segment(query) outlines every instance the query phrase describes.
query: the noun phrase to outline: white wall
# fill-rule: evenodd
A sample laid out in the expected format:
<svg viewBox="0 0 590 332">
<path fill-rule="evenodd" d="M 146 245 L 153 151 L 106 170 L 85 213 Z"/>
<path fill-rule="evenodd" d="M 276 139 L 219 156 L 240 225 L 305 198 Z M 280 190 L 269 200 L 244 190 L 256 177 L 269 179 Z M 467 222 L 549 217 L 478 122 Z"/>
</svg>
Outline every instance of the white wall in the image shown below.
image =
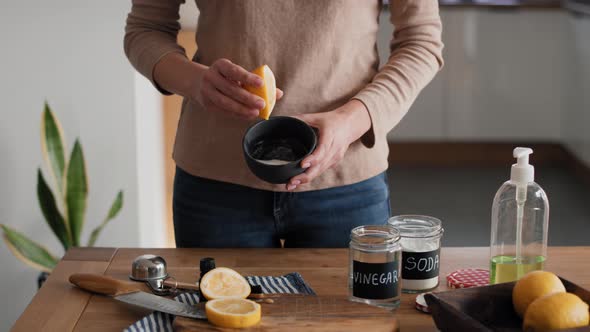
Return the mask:
<svg viewBox="0 0 590 332">
<path fill-rule="evenodd" d="M 190 0 L 182 4 L 179 11 L 180 15 L 180 19 L 179 21 L 183 30 L 196 31 L 196 27 L 198 22 L 199 11 L 196 5 L 195 1 Z"/>
<path fill-rule="evenodd" d="M 99 246 L 120 246 L 131 247 L 141 245 L 139 232 L 137 159 L 146 151 L 137 151 L 136 120 L 134 100 L 134 72 L 124 56 L 122 45 L 124 21 L 131 2 L 118 0 L 96 1 L 53 0 L 49 1 L 34 0 L 30 1 L 0 1 L 0 38 L 2 45 L 0 61 L 0 222 L 16 228 L 60 254 L 59 245 L 43 221 L 36 199 L 36 168 L 42 163 L 39 133 L 41 112 L 44 99 L 48 100 L 63 124 L 69 149 L 77 135 L 81 138 L 87 162 L 90 186 L 86 225 L 83 239 L 102 220 L 118 190 L 125 189 L 125 204 L 119 217 L 106 228 L 98 242 Z M 35 293 L 37 272 L 23 265 L 13 257 L 2 242 L 0 249 L 0 332 L 9 329 Z"/>
<path fill-rule="evenodd" d="M 136 72 L 134 76 L 135 87 L 134 91 L 136 122 L 136 138 L 138 190 L 137 194 L 138 204 L 138 220 L 140 221 L 138 231 L 140 246 L 149 248 L 166 247 L 165 212 L 165 203 L 166 195 L 164 173 L 164 151 L 162 107 L 163 103 L 162 96 L 145 77 Z M 167 159 L 172 156 L 165 156 Z"/>
</svg>

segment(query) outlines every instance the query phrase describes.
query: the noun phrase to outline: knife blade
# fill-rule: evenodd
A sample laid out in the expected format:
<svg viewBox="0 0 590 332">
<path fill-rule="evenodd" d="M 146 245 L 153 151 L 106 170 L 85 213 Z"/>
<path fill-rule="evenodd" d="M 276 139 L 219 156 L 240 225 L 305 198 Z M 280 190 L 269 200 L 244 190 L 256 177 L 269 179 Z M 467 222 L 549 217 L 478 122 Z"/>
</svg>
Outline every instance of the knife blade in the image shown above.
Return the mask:
<svg viewBox="0 0 590 332">
<path fill-rule="evenodd" d="M 70 276 L 69 281 L 80 288 L 91 292 L 109 296 L 119 301 L 152 310 L 159 311 L 175 315 L 183 316 L 198 319 L 207 319 L 206 315 L 203 309 L 198 307 L 154 295 L 143 291 L 138 284 L 118 280 L 107 276 L 92 274 L 74 274 Z"/>
<path fill-rule="evenodd" d="M 207 319 L 205 312 L 196 306 L 164 298 L 144 292 L 137 292 L 116 296 L 113 298 L 115 299 L 130 304 L 149 309 L 163 312 L 175 315 L 188 317 L 198 319 Z"/>
</svg>

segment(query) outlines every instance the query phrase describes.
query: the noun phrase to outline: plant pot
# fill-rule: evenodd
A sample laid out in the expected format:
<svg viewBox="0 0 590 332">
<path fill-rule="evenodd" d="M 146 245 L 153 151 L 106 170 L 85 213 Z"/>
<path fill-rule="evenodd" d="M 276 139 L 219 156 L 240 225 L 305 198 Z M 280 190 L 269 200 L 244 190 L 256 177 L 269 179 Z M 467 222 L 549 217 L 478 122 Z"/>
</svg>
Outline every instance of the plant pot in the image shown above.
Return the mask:
<svg viewBox="0 0 590 332">
<path fill-rule="evenodd" d="M 37 280 L 38 288 L 39 290 L 45 282 L 49 276 L 50 274 L 47 272 L 41 272 L 38 276 Z"/>
</svg>

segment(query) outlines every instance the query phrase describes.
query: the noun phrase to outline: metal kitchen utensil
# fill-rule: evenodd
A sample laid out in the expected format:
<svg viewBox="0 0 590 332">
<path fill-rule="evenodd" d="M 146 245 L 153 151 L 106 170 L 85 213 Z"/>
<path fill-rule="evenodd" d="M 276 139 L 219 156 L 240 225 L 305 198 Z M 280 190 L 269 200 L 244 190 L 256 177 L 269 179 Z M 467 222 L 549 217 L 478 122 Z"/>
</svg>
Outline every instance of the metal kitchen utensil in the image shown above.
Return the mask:
<svg viewBox="0 0 590 332">
<path fill-rule="evenodd" d="M 105 295 L 110 296 L 117 300 L 134 305 L 152 310 L 159 311 L 175 315 L 183 316 L 198 319 L 207 319 L 206 314 L 202 308 L 161 297 L 141 291 L 140 285 L 133 283 L 119 280 L 106 276 L 94 274 L 72 274 L 69 279 L 70 282 L 84 290 Z"/>
<path fill-rule="evenodd" d="M 174 278 L 169 276 L 167 272 L 167 265 L 165 259 L 159 256 L 147 254 L 139 256 L 133 261 L 129 278 L 135 281 L 145 282 L 156 295 L 169 295 L 175 293 L 177 289 L 193 290 L 198 290 L 199 288 L 198 284 L 192 284 L 179 282 Z"/>
<path fill-rule="evenodd" d="M 132 266 L 130 278 L 133 280 L 140 281 L 155 280 L 164 279 L 168 277 L 167 268 L 166 269 L 167 264 L 163 258 L 159 256 L 148 254 L 139 256 L 133 261 Z"/>
<path fill-rule="evenodd" d="M 148 254 L 139 256 L 132 261 L 131 273 L 129 277 L 131 280 L 145 282 L 156 295 L 168 295 L 174 293 L 175 289 L 164 286 L 164 282 L 168 277 L 165 260 L 161 257 L 155 255 Z"/>
</svg>

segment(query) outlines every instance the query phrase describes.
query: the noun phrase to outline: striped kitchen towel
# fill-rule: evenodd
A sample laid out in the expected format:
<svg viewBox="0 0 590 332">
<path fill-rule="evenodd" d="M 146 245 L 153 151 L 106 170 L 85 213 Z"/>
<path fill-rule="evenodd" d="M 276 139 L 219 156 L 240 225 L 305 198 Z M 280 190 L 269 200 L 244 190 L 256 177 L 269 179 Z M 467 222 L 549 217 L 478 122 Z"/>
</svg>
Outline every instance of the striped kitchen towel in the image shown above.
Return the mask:
<svg viewBox="0 0 590 332">
<path fill-rule="evenodd" d="M 312 288 L 307 284 L 299 273 L 290 273 L 283 276 L 273 277 L 275 276 L 245 276 L 251 286 L 255 286 L 259 285 L 262 289 L 262 293 L 289 293 L 309 295 L 316 295 Z M 136 322 L 123 331 L 126 332 L 173 332 L 172 324 L 175 317 L 174 315 L 156 311 Z M 199 303 L 199 297 L 197 292 L 192 293 L 182 293 L 173 299 L 183 303 L 188 303 L 193 305 Z"/>
</svg>

